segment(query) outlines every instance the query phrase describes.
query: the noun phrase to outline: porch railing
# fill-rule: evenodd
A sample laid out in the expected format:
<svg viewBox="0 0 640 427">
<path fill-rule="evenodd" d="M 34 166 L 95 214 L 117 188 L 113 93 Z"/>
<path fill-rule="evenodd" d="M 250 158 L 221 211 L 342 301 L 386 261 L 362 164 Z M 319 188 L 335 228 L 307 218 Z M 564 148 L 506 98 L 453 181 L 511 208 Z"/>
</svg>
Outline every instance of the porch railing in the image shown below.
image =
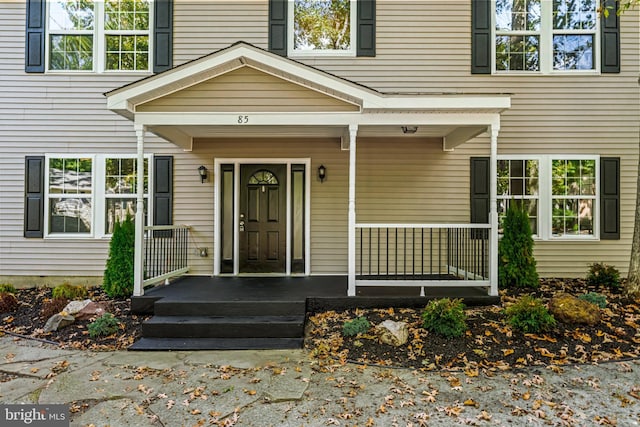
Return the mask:
<svg viewBox="0 0 640 427">
<path fill-rule="evenodd" d="M 356 286 L 489 286 L 490 268 L 489 246 L 490 224 L 356 224 Z"/>
<path fill-rule="evenodd" d="M 172 277 L 178 276 L 184 274 L 189 271 L 188 258 L 188 239 L 190 226 L 182 225 L 176 226 L 149 226 L 145 227 L 144 239 L 144 286 L 153 285 L 167 280 Z"/>
</svg>

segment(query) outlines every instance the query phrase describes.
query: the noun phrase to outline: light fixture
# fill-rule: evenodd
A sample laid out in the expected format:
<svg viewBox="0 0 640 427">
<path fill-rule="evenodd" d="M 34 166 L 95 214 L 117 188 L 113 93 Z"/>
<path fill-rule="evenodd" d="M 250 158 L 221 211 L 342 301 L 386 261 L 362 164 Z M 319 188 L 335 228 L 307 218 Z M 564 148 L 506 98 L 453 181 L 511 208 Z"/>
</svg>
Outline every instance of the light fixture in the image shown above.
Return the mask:
<svg viewBox="0 0 640 427">
<path fill-rule="evenodd" d="M 204 183 L 207 178 L 207 168 L 203 165 L 202 165 L 198 168 L 198 172 L 201 179 L 201 183 Z"/>
<path fill-rule="evenodd" d="M 326 168 L 322 165 L 321 164 L 318 168 L 318 178 L 319 178 L 321 183 L 323 182 L 326 177 Z"/>
<path fill-rule="evenodd" d="M 417 126 L 401 126 L 401 131 L 402 129 L 403 134 L 414 134 L 417 132 L 418 128 Z"/>
</svg>

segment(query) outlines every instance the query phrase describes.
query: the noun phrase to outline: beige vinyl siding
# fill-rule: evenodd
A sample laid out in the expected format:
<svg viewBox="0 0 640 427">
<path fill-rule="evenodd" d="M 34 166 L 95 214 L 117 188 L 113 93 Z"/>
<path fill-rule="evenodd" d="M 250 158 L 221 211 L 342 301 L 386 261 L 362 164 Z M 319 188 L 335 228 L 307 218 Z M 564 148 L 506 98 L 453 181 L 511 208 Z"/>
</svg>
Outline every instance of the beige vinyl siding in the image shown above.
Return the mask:
<svg viewBox="0 0 640 427">
<path fill-rule="evenodd" d="M 271 111 L 284 112 L 358 111 L 359 107 L 315 91 L 248 67 L 243 67 L 170 95 L 148 102 L 136 107 L 137 112 L 167 112 L 174 111 L 197 112 L 266 112 Z"/>
<path fill-rule="evenodd" d="M 423 93 L 512 93 L 512 108 L 502 115 L 498 154 L 583 154 L 621 157 L 621 241 L 536 241 L 537 270 L 544 276 L 583 276 L 588 262 L 599 261 L 611 263 L 626 273 L 632 232 L 638 157 L 638 123 L 640 100 L 637 81 L 640 64 L 640 11 L 636 9 L 621 17 L 622 72 L 618 74 L 574 73 L 543 75 L 470 75 L 470 1 L 377 0 L 377 54 L 375 58 L 299 58 L 295 60 L 381 91 Z M 24 175 L 24 156 L 51 153 L 135 153 L 133 124 L 106 109 L 103 93 L 145 76 L 131 73 L 24 74 L 24 2 L 13 1 L 0 3 L 0 278 L 15 275 L 101 276 L 109 242 L 105 239 L 26 239 L 22 237 Z M 338 140 L 200 140 L 189 153 L 150 135 L 146 147 L 149 152 L 174 154 L 174 222 L 193 225 L 190 255 L 196 274 L 212 274 L 213 257 L 195 257 L 195 246 L 213 248 L 213 181 L 201 185 L 197 172 L 199 164 L 213 170 L 214 157 L 307 157 L 312 159 L 312 270 L 314 274 L 346 273 L 348 152 L 341 151 Z M 469 205 L 469 156 L 489 155 L 489 137 L 483 135 L 447 154 L 434 141 L 363 139 L 358 143 L 358 221 L 435 221 L 467 222 Z M 210 1 L 178 0 L 174 2 L 174 65 L 179 65 L 242 40 L 267 49 L 268 1 Z M 321 163 L 327 167 L 327 180 L 321 184 L 315 178 L 315 170 Z"/>
</svg>

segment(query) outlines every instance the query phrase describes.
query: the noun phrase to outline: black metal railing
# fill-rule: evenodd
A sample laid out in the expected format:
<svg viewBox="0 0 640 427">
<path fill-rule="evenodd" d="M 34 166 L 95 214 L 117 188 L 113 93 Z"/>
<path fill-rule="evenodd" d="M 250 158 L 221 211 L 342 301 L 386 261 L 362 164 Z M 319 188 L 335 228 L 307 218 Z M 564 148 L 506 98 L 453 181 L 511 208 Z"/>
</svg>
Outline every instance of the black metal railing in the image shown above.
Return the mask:
<svg viewBox="0 0 640 427">
<path fill-rule="evenodd" d="M 171 277 L 183 274 L 188 271 L 189 267 L 188 262 L 188 241 L 190 226 L 179 225 L 181 226 L 145 226 L 144 245 L 144 285 L 154 284 L 165 280 Z"/>
<path fill-rule="evenodd" d="M 489 225 L 467 224 L 447 224 L 443 225 L 415 224 L 365 224 L 356 226 L 356 279 L 414 280 L 486 280 L 489 276 Z"/>
</svg>

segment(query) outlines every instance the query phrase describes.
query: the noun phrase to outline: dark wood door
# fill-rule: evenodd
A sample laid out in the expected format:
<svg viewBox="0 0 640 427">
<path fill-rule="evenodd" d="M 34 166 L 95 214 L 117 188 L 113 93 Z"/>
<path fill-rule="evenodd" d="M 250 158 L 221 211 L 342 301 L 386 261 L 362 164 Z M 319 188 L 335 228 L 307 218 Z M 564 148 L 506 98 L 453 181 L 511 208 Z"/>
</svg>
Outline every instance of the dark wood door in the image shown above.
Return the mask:
<svg viewBox="0 0 640 427">
<path fill-rule="evenodd" d="M 241 172 L 240 193 L 239 266 L 241 273 L 284 273 L 286 258 L 286 165 L 241 165 Z"/>
</svg>

